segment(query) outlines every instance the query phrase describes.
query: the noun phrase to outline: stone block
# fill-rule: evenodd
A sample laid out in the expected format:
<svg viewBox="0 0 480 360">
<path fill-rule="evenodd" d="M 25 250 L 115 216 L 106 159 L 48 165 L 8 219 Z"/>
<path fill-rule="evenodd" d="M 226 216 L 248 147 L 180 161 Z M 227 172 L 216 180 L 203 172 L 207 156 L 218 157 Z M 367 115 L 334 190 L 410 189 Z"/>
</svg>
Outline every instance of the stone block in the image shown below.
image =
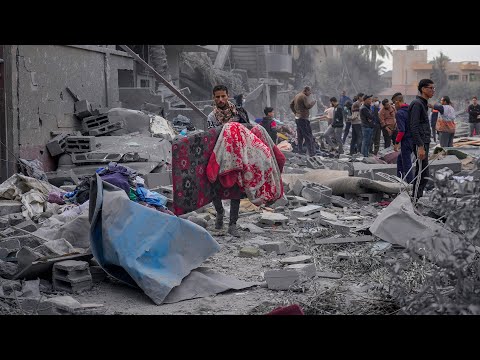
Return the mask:
<svg viewBox="0 0 480 360">
<path fill-rule="evenodd" d="M 82 306 L 78 301 L 73 298 L 69 296 L 60 296 L 52 298 L 45 300 L 45 304 L 49 304 L 58 309 L 66 312 L 73 313 L 76 311 L 74 310 L 80 309 Z"/>
<path fill-rule="evenodd" d="M 266 251 L 267 253 L 272 251 L 278 254 L 284 254 L 288 251 L 287 246 L 285 242 L 268 242 L 259 246 L 261 250 L 262 249 Z"/>
<path fill-rule="evenodd" d="M 279 261 L 283 264 L 296 264 L 307 263 L 311 262 L 312 258 L 312 256 L 306 255 L 298 255 L 300 256 L 289 257 L 282 259 Z"/>
<path fill-rule="evenodd" d="M 350 227 L 347 226 L 340 222 L 336 221 L 334 221 L 319 217 L 317 221 L 318 221 L 318 223 L 324 226 L 332 228 L 338 232 L 345 235 L 348 235 L 350 231 Z"/>
<path fill-rule="evenodd" d="M 29 247 L 22 247 L 17 253 L 17 262 L 20 269 L 26 268 L 28 266 L 33 262 L 41 258 L 43 256 L 32 249 Z"/>
<path fill-rule="evenodd" d="M 312 182 L 310 182 L 302 179 L 297 179 L 292 189 L 296 196 L 301 196 L 302 191 L 304 187 L 305 187 Z"/>
<path fill-rule="evenodd" d="M 302 197 L 306 199 L 311 202 L 323 204 L 331 204 L 332 189 L 320 184 L 311 184 L 313 186 L 304 187 L 301 193 Z"/>
<path fill-rule="evenodd" d="M 10 200 L 0 200 L 0 216 L 3 216 L 17 213 L 21 213 L 22 209 L 22 203 L 18 201 Z"/>
<path fill-rule="evenodd" d="M 65 151 L 69 153 L 78 153 L 96 151 L 96 138 L 93 136 L 69 136 L 66 140 L 66 146 Z"/>
<path fill-rule="evenodd" d="M 359 197 L 367 199 L 370 203 L 374 203 L 379 202 L 383 200 L 383 193 L 361 193 L 363 194 L 358 194 Z"/>
<path fill-rule="evenodd" d="M 8 215 L 9 221 L 10 226 L 15 226 L 24 222 L 25 218 L 23 217 L 22 213 L 16 213 Z"/>
<path fill-rule="evenodd" d="M 302 279 L 309 278 L 315 276 L 315 268 L 314 264 L 298 264 L 298 265 L 280 270 L 270 270 L 264 273 L 264 277 L 267 283 L 268 288 L 274 290 L 287 290 L 296 284 L 301 282 Z"/>
<path fill-rule="evenodd" d="M 90 280 L 74 283 L 68 282 L 58 279 L 53 278 L 53 287 L 56 291 L 60 291 L 72 293 L 78 293 L 91 289 L 91 288 L 93 284 L 91 277 L 90 276 Z"/>
<path fill-rule="evenodd" d="M 9 221 L 8 217 L 0 217 L 0 229 L 2 229 L 2 230 L 8 227 L 9 225 Z"/>
<path fill-rule="evenodd" d="M 281 214 L 277 213 L 275 213 L 263 212 L 260 221 L 261 224 L 278 226 L 287 224 L 289 219 L 289 218 Z"/>
<path fill-rule="evenodd" d="M 16 227 L 23 230 L 30 232 L 33 232 L 37 230 L 37 224 L 36 224 L 31 220 L 26 220 L 28 221 L 24 221 L 14 226 Z"/>
<path fill-rule="evenodd" d="M 92 129 L 88 131 L 88 134 L 92 136 L 98 136 L 102 135 L 118 130 L 122 129 L 124 127 L 124 123 L 122 122 L 118 122 L 114 123 L 111 123 L 107 125 Z"/>
<path fill-rule="evenodd" d="M 288 201 L 285 195 L 284 196 L 277 200 L 271 207 L 275 209 L 279 207 L 285 207 L 288 203 Z"/>
<path fill-rule="evenodd" d="M 91 117 L 93 115 L 92 112 L 92 107 L 90 103 L 86 100 L 81 100 L 74 103 L 74 109 L 75 113 L 74 113 L 79 119 L 83 119 L 87 117 Z"/>
<path fill-rule="evenodd" d="M 88 262 L 84 261 L 72 260 L 68 260 L 64 261 L 58 262 L 54 264 L 54 269 L 63 270 L 68 272 L 73 271 L 79 271 L 86 270 L 90 267 L 89 266 Z"/>
<path fill-rule="evenodd" d="M 290 214 L 292 218 L 296 219 L 300 217 L 318 217 L 322 208 L 321 206 L 313 205 L 309 205 L 301 207 L 292 210 Z"/>
<path fill-rule="evenodd" d="M 52 157 L 62 154 L 65 152 L 66 144 L 66 138 L 71 134 L 67 133 L 62 133 L 56 136 L 46 144 L 47 149 Z"/>
<path fill-rule="evenodd" d="M 241 249 L 240 248 L 239 255 L 241 257 L 256 257 L 260 255 L 260 251 L 258 248 L 252 247 L 245 247 Z"/>
<path fill-rule="evenodd" d="M 242 230 L 248 231 L 254 234 L 262 234 L 266 232 L 265 230 L 258 226 L 254 224 L 239 224 L 239 227 L 243 229 Z"/>
</svg>

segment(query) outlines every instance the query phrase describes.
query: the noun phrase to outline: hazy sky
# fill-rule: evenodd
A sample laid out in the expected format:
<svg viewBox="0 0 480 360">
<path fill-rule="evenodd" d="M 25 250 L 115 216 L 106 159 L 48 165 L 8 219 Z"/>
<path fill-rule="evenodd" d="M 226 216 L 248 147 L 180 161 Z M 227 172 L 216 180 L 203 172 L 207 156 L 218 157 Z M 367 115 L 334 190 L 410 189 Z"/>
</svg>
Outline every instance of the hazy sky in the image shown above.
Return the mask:
<svg viewBox="0 0 480 360">
<path fill-rule="evenodd" d="M 419 49 L 427 49 L 428 59 L 430 61 L 442 51 L 448 56 L 455 62 L 462 61 L 480 61 L 480 45 L 419 45 Z M 388 59 L 382 59 L 388 71 L 392 69 L 392 61 L 391 57 Z M 387 45 L 393 50 L 406 49 L 406 45 Z"/>
</svg>

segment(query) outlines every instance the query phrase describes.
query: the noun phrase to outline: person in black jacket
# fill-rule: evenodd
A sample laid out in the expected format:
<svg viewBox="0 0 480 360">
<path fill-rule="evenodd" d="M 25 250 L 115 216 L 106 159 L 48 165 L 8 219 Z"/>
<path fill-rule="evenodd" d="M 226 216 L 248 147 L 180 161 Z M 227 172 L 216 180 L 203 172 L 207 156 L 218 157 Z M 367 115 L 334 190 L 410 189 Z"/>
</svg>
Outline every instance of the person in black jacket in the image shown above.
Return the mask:
<svg viewBox="0 0 480 360">
<path fill-rule="evenodd" d="M 410 104 L 408 109 L 409 113 L 409 120 L 410 129 L 414 146 L 414 152 L 417 158 L 415 179 L 413 184 L 414 188 L 414 197 L 417 201 L 423 194 L 424 189 L 427 183 L 427 178 L 429 174 L 428 165 L 428 158 L 431 130 L 428 115 L 428 100 L 433 97 L 435 91 L 434 82 L 430 79 L 421 79 L 418 85 L 418 90 L 421 95 L 416 97 Z"/>
<path fill-rule="evenodd" d="M 374 119 L 371 109 L 372 99 L 372 95 L 365 95 L 363 98 L 363 104 L 360 108 L 360 116 L 362 128 L 362 141 L 361 152 L 364 157 L 369 157 L 369 151 L 371 144 L 373 136 L 374 128 L 375 128 Z"/>
<path fill-rule="evenodd" d="M 265 117 L 261 120 L 259 124 L 264 127 L 272 139 L 275 144 L 276 144 L 277 140 L 277 130 L 276 123 L 274 119 L 274 109 L 271 107 L 266 107 L 264 110 Z"/>
<path fill-rule="evenodd" d="M 472 100 L 472 104 L 469 105 L 467 110 L 469 115 L 470 136 L 474 136 L 473 134 L 475 130 L 475 135 L 479 136 L 480 134 L 480 106 L 478 103 L 477 97 L 473 96 Z"/>
<path fill-rule="evenodd" d="M 249 124 L 250 122 L 249 117 L 247 111 L 243 108 L 244 98 L 243 93 L 238 95 L 234 97 L 236 103 L 235 105 L 238 113 L 239 123 L 245 123 Z"/>
<path fill-rule="evenodd" d="M 332 122 L 327 129 L 324 135 L 326 141 L 331 148 L 335 149 L 336 147 L 332 139 L 333 138 L 338 147 L 338 154 L 343 154 L 343 147 L 342 136 L 344 123 L 343 108 L 339 104 L 336 97 L 330 98 L 331 107 L 333 107 L 333 115 Z"/>
</svg>

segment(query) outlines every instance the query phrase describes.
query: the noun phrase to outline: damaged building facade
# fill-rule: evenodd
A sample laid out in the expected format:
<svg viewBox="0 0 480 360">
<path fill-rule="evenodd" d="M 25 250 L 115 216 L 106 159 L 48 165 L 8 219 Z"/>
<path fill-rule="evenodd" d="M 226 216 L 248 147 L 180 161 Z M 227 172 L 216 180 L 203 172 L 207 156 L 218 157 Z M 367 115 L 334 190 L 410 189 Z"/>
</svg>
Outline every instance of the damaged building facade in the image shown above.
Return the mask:
<svg viewBox="0 0 480 360">
<path fill-rule="evenodd" d="M 80 130 L 80 124 L 75 116 L 74 99 L 65 88 L 69 87 L 80 99 L 84 99 L 100 107 L 113 108 L 120 106 L 119 93 L 119 74 L 126 70 L 133 70 L 133 59 L 124 52 L 116 50 L 114 45 L 1 45 L 0 49 L 3 62 L 0 66 L 1 86 L 0 139 L 5 145 L 0 150 L 2 162 L 0 165 L 2 181 L 16 172 L 15 157 L 41 160 L 46 171 L 55 170 L 56 165 L 46 148 L 46 144 L 57 133 Z"/>
</svg>

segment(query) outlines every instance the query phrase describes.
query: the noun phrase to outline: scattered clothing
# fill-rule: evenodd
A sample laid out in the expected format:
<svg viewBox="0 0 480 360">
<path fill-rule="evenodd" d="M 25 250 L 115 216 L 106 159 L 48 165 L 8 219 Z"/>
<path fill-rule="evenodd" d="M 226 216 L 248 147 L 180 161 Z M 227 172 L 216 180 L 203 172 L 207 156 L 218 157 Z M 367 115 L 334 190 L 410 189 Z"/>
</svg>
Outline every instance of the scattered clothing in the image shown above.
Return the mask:
<svg viewBox="0 0 480 360">
<path fill-rule="evenodd" d="M 164 196 L 156 192 L 147 189 L 142 186 L 137 186 L 136 193 L 137 196 L 139 200 L 151 205 L 165 208 L 168 199 Z"/>
<path fill-rule="evenodd" d="M 66 193 L 56 192 L 50 192 L 48 195 L 48 202 L 51 203 L 55 203 L 60 205 L 64 205 L 65 204 L 65 200 L 63 199 L 63 195 Z"/>
</svg>

